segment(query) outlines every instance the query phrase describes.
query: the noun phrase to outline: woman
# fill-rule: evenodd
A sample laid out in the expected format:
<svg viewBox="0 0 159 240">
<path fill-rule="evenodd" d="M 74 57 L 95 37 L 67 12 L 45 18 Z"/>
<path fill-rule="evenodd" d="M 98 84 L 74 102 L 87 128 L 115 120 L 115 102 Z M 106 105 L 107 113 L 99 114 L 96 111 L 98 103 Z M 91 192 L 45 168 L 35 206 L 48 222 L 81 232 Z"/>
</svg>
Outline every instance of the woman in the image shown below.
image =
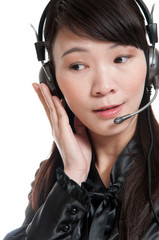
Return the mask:
<svg viewBox="0 0 159 240">
<path fill-rule="evenodd" d="M 147 56 L 148 46 L 145 35 L 145 25 L 143 16 L 134 0 L 101 0 L 97 1 L 91 0 L 84 1 L 80 0 L 55 0 L 50 2 L 45 25 L 45 39 L 47 48 L 52 66 L 52 72 L 55 72 L 59 95 L 62 101 L 56 96 L 52 96 L 46 84 L 32 84 L 43 105 L 52 127 L 52 133 L 55 141 L 50 158 L 42 163 L 32 186 L 32 190 L 29 196 L 29 205 L 26 211 L 26 217 L 22 227 L 7 235 L 5 239 L 29 240 L 78 239 L 87 239 L 91 240 L 104 239 L 115 240 L 159 239 L 159 226 L 156 219 L 159 214 L 159 185 L 158 181 L 159 169 L 158 157 L 159 153 L 159 127 L 150 107 L 140 113 L 124 121 L 120 124 L 115 124 L 114 119 L 135 112 L 150 101 L 150 86 Z M 152 181 L 150 185 L 147 162 L 151 142 L 150 121 L 154 135 L 154 142 L 151 154 L 152 176 Z M 150 197 L 149 190 L 152 190 L 152 200 Z"/>
</svg>

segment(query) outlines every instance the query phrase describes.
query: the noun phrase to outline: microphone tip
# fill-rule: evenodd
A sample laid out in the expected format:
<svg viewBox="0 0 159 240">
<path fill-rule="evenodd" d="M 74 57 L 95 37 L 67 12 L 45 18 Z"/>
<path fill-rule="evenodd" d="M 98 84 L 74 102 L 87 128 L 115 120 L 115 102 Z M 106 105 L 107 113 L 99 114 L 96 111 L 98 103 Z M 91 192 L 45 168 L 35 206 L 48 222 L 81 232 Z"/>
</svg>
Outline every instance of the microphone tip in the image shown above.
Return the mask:
<svg viewBox="0 0 159 240">
<path fill-rule="evenodd" d="M 119 124 L 131 117 L 133 116 L 133 114 L 130 114 L 120 117 L 115 118 L 114 121 L 115 124 Z"/>
<path fill-rule="evenodd" d="M 119 124 L 123 121 L 122 117 L 117 117 L 119 118 L 115 118 L 114 121 L 115 124 Z"/>
</svg>

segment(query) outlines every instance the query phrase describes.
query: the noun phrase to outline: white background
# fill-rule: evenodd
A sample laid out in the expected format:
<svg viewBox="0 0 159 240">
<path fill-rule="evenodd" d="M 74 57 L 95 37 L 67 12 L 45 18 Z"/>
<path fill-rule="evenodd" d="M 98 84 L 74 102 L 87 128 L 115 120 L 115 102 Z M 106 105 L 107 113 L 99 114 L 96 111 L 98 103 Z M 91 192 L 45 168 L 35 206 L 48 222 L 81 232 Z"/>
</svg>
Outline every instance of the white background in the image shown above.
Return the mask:
<svg viewBox="0 0 159 240">
<path fill-rule="evenodd" d="M 24 218 L 24 211 L 28 202 L 27 195 L 30 190 L 30 183 L 34 178 L 34 174 L 40 162 L 47 158 L 50 152 L 53 140 L 51 134 L 51 129 L 42 107 L 31 85 L 34 82 L 38 82 L 38 74 L 40 65 L 37 61 L 33 43 L 36 41 L 34 33 L 30 25 L 31 22 L 37 28 L 41 14 L 48 1 L 46 0 L 7 0 L 0 3 L 0 76 L 0 164 L 0 239 L 2 239 L 6 233 L 20 226 Z M 151 9 L 152 4 L 156 1 L 155 21 L 159 23 L 159 5 L 158 0 L 144 0 Z M 158 121 L 159 119 L 159 112 L 157 105 L 159 101 L 159 96 L 153 105 Z"/>
</svg>

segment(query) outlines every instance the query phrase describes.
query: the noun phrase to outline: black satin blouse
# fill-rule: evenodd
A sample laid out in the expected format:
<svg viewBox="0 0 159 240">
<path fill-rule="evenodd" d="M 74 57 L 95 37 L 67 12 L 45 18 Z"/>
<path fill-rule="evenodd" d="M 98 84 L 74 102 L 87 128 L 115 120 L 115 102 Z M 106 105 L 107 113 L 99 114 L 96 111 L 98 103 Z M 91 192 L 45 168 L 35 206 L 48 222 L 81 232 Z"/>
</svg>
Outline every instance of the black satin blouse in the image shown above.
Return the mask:
<svg viewBox="0 0 159 240">
<path fill-rule="evenodd" d="M 110 179 L 110 183 L 108 188 L 106 188 L 101 180 L 95 165 L 95 156 L 93 156 L 89 174 L 86 182 L 82 183 L 81 187 L 66 176 L 62 169 L 57 169 L 57 181 L 50 192 L 45 202 L 35 214 L 30 203 L 26 211 L 26 217 L 22 227 L 8 234 L 4 240 L 63 240 L 117 240 L 119 235 L 118 228 L 119 218 L 122 201 L 122 187 L 131 164 L 138 152 L 138 146 L 134 139 L 133 139 L 123 150 L 116 160 L 111 172 Z M 159 227 L 152 217 L 152 222 L 149 228 L 141 240 L 155 240 L 159 239 Z M 156 205 L 156 211 L 159 215 L 159 204 L 159 200 Z"/>
</svg>

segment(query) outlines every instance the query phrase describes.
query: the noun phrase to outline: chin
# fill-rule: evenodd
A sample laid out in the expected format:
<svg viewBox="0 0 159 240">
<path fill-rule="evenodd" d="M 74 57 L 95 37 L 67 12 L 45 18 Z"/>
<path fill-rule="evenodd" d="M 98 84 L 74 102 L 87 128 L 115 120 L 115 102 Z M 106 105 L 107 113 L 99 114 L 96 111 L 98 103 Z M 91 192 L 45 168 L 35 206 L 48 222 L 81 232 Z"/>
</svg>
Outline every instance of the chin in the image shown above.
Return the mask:
<svg viewBox="0 0 159 240">
<path fill-rule="evenodd" d="M 135 116 L 131 118 L 126 120 L 119 124 L 115 124 L 114 121 L 114 119 L 108 122 L 109 121 L 104 121 L 106 122 L 101 124 L 97 123 L 95 124 L 95 128 L 88 128 L 90 132 L 92 132 L 97 135 L 100 136 L 107 137 L 111 137 L 119 135 L 131 134 L 133 137 L 136 127 L 137 117 Z"/>
</svg>

